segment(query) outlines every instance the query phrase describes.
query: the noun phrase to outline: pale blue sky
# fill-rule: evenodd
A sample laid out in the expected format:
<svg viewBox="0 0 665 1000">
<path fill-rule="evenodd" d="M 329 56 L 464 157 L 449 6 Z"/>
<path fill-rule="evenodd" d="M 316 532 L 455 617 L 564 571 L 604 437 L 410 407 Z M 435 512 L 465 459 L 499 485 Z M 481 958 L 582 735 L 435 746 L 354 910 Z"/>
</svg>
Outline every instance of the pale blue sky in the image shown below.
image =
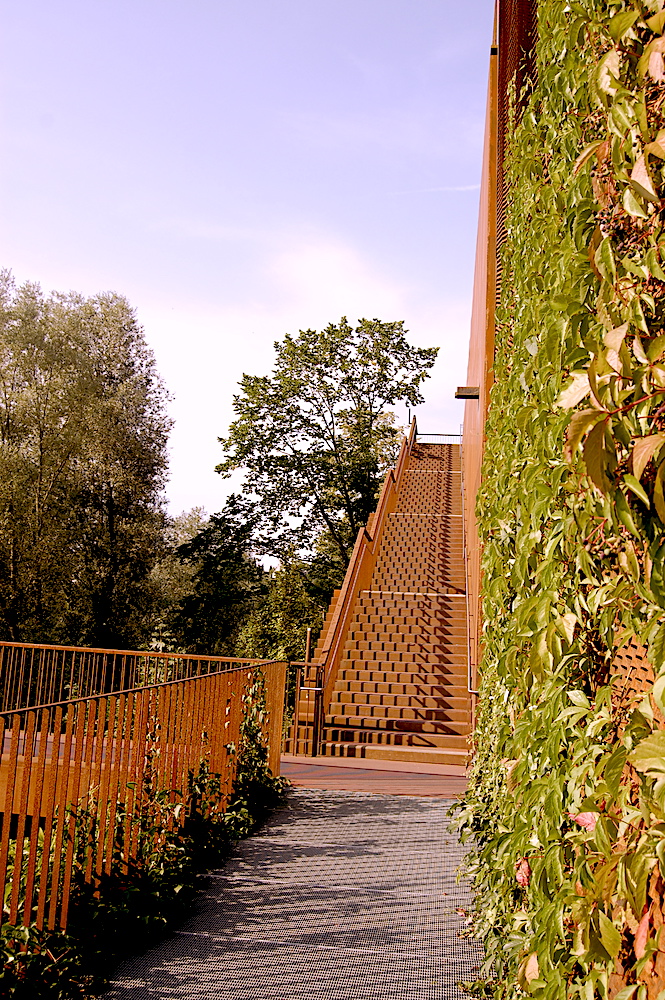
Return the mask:
<svg viewBox="0 0 665 1000">
<path fill-rule="evenodd" d="M 268 373 L 274 339 L 303 327 L 319 328 L 343 315 L 405 320 L 415 344 L 442 347 L 418 417 L 421 430 L 455 432 L 463 407 L 451 397 L 465 375 L 493 0 L 461 5 L 457 0 L 192 0 L 4 0 L 0 49 L 2 164 L 0 264 L 49 289 L 123 292 L 135 306 L 173 400 L 169 503 L 174 512 L 200 504 L 210 511 L 220 509 L 228 486 L 212 471 L 221 454 L 216 439 L 229 425 L 233 392 L 242 372 Z"/>
</svg>

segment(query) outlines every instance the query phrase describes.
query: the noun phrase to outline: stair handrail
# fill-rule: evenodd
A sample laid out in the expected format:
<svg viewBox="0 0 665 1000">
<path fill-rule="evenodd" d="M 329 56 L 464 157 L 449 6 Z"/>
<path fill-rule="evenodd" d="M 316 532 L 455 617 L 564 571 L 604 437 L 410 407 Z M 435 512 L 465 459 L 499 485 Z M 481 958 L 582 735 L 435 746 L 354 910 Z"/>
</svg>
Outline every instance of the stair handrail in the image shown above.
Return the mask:
<svg viewBox="0 0 665 1000">
<path fill-rule="evenodd" d="M 417 438 L 417 424 L 415 416 L 411 423 L 408 435 L 404 436 L 395 467 L 389 470 L 384 480 L 376 510 L 368 525 L 359 529 L 354 547 L 341 589 L 335 604 L 332 620 L 324 638 L 318 662 L 323 669 L 322 700 L 324 712 L 329 705 L 357 597 L 362 590 L 370 588 L 377 552 L 389 513 L 393 512 L 397 495 L 404 473 L 407 469 L 412 450 Z"/>
</svg>

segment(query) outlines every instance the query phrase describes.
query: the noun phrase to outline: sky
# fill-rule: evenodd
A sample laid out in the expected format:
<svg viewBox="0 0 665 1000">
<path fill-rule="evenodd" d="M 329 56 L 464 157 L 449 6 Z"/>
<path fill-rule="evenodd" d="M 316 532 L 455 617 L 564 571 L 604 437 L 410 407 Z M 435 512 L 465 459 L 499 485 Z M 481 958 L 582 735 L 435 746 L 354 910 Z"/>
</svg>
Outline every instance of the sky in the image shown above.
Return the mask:
<svg viewBox="0 0 665 1000">
<path fill-rule="evenodd" d="M 458 433 L 463 403 L 454 399 L 455 387 L 465 383 L 493 0 L 464 4 L 451 0 L 26 0 L 0 0 L 3 28 L 0 40 L 0 266 L 11 268 L 17 281 L 38 281 L 46 291 L 119 292 L 133 304 L 171 398 L 169 509 L 173 514 L 198 506 L 217 512 L 232 486 L 213 471 L 222 454 L 218 441 L 233 418 L 233 397 L 242 374 L 269 374 L 275 341 L 302 328 L 320 329 L 343 316 L 403 320 L 413 344 L 441 348 L 417 415 L 420 432 Z"/>
</svg>

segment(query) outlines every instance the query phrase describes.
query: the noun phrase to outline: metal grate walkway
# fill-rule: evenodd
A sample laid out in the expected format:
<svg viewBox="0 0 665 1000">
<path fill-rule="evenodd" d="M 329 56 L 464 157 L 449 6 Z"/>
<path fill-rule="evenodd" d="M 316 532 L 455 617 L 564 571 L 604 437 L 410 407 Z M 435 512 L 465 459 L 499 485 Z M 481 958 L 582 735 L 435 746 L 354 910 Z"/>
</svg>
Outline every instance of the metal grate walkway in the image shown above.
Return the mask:
<svg viewBox="0 0 665 1000">
<path fill-rule="evenodd" d="M 458 1000 L 464 996 L 456 983 L 475 978 L 480 959 L 480 947 L 459 937 L 469 896 L 455 878 L 464 851 L 449 833 L 446 800 L 349 792 L 302 789 L 290 791 L 288 803 L 259 834 L 243 842 L 225 868 L 212 874 L 195 913 L 176 935 L 119 969 L 107 1000 L 349 1000 Z"/>
</svg>

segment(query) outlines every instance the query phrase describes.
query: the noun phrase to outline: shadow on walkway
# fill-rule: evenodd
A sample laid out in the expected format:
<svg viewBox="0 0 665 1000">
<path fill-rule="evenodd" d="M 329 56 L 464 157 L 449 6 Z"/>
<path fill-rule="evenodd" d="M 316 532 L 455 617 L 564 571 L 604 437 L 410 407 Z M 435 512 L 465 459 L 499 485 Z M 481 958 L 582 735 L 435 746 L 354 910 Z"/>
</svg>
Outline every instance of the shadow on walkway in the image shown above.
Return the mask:
<svg viewBox="0 0 665 1000">
<path fill-rule="evenodd" d="M 196 911 L 178 933 L 141 956 L 121 966 L 106 1000 L 361 1000 L 457 1000 L 463 996 L 456 983 L 475 978 L 481 955 L 477 945 L 459 937 L 469 896 L 455 878 L 463 851 L 448 830 L 446 800 L 340 791 L 299 789 L 291 791 L 287 805 L 255 836 L 243 842 L 225 868 L 211 874 Z"/>
</svg>

